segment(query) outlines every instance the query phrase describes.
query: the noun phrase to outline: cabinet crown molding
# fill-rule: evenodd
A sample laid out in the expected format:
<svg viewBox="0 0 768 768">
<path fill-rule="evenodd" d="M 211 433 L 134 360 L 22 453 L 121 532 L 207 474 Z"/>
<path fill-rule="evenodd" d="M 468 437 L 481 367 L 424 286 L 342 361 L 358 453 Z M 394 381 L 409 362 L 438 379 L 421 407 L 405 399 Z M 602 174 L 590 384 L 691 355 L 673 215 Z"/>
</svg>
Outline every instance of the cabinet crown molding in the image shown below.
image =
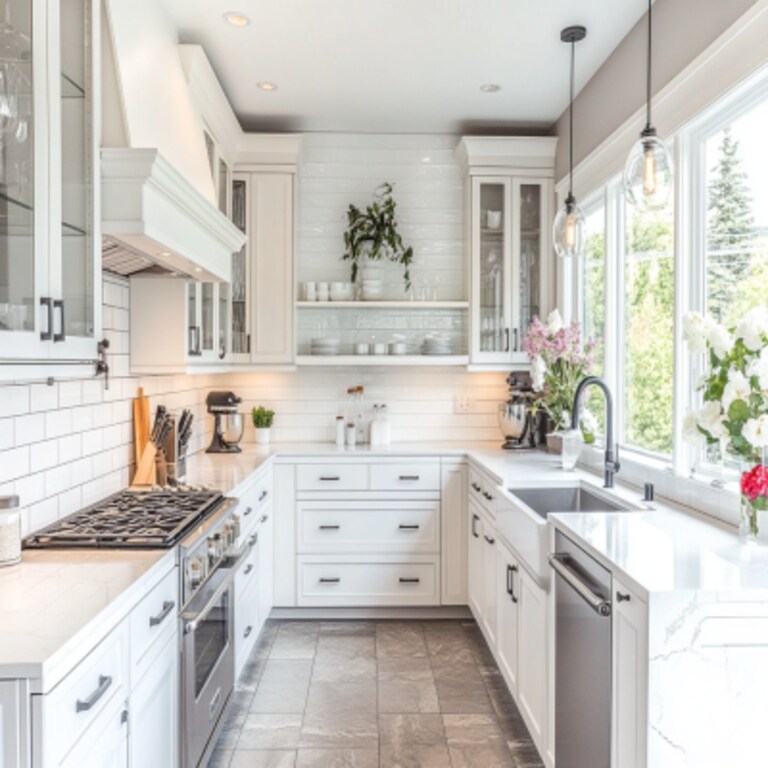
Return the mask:
<svg viewBox="0 0 768 768">
<path fill-rule="evenodd" d="M 455 151 L 457 160 L 465 170 L 475 167 L 502 167 L 554 169 L 555 155 L 558 137 L 540 136 L 517 136 L 513 137 L 499 136 L 465 136 L 460 139 Z"/>
</svg>

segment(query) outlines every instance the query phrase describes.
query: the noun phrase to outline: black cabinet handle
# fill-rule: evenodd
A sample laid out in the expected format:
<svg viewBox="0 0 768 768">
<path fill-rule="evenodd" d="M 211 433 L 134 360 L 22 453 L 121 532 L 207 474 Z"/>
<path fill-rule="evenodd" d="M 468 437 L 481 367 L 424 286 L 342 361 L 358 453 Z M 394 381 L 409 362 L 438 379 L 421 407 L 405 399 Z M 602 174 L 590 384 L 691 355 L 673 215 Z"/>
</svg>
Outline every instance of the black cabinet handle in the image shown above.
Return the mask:
<svg viewBox="0 0 768 768">
<path fill-rule="evenodd" d="M 491 538 L 484 534 L 484 538 L 488 544 L 493 545 L 495 542 L 495 538 Z"/>
<path fill-rule="evenodd" d="M 398 582 L 405 584 L 420 583 L 420 578 L 408 578 L 400 577 Z"/>
<path fill-rule="evenodd" d="M 476 483 L 472 483 L 471 487 L 477 492 L 479 492 L 481 491 L 481 487 L 477 484 Z"/>
<path fill-rule="evenodd" d="M 518 351 L 519 337 L 518 328 L 514 328 L 513 333 L 514 340 L 513 351 Z"/>
<path fill-rule="evenodd" d="M 518 567 L 516 566 L 507 565 L 507 591 L 510 596 L 513 603 L 517 603 L 518 599 L 515 594 L 514 589 L 514 574 L 518 571 Z"/>
<path fill-rule="evenodd" d="M 473 514 L 472 519 L 472 533 L 475 538 L 479 538 L 479 535 L 476 530 L 476 523 L 480 518 L 475 514 Z"/>
<path fill-rule="evenodd" d="M 40 333 L 40 339 L 44 341 L 50 341 L 53 337 L 53 325 L 54 321 L 53 316 L 53 308 L 52 299 L 49 297 L 40 297 L 40 305 L 47 308 L 47 320 L 46 331 Z"/>
<path fill-rule="evenodd" d="M 400 475 L 399 478 L 400 481 L 417 481 L 421 478 L 420 477 L 419 475 Z"/>
<path fill-rule="evenodd" d="M 319 528 L 321 530 L 338 530 L 340 529 L 340 525 L 320 525 Z"/>
<path fill-rule="evenodd" d="M 493 496 L 487 492 L 483 492 L 482 496 L 483 495 L 488 501 L 493 500 Z"/>
<path fill-rule="evenodd" d="M 53 343 L 66 341 L 65 318 L 65 305 L 63 300 L 54 300 L 53 305 L 54 309 L 59 309 L 60 315 L 61 328 L 60 333 L 53 333 Z"/>
<path fill-rule="evenodd" d="M 254 566 L 252 563 L 249 563 L 245 569 L 244 568 L 243 575 L 245 576 L 249 575 L 253 570 Z"/>
<path fill-rule="evenodd" d="M 243 638 L 248 638 L 252 632 L 254 626 L 250 625 L 249 624 L 244 631 Z"/>
<path fill-rule="evenodd" d="M 251 506 L 247 507 L 243 514 L 243 517 L 246 517 L 251 514 L 253 510 Z"/>
<path fill-rule="evenodd" d="M 76 712 L 88 711 L 93 708 L 106 692 L 111 685 L 113 680 L 111 676 L 106 676 L 100 675 L 98 687 L 95 690 L 85 701 L 78 699 L 76 702 Z"/>
<path fill-rule="evenodd" d="M 150 617 L 149 622 L 150 627 L 156 626 L 162 623 L 171 612 L 175 606 L 175 601 L 163 601 L 162 609 L 159 614 Z"/>
<path fill-rule="evenodd" d="M 509 352 L 510 350 L 510 335 L 509 328 L 505 328 L 504 330 L 505 336 L 505 350 L 503 351 Z"/>
<path fill-rule="evenodd" d="M 419 530 L 420 526 L 418 524 L 412 525 L 400 524 L 399 527 L 400 530 Z"/>
<path fill-rule="evenodd" d="M 616 597 L 618 602 L 622 602 L 626 601 L 629 602 L 631 598 L 629 594 L 624 594 L 622 593 L 617 591 L 616 593 Z"/>
<path fill-rule="evenodd" d="M 320 583 L 331 584 L 340 583 L 340 579 L 339 577 L 333 578 L 325 578 L 321 577 L 319 580 Z"/>
<path fill-rule="evenodd" d="M 259 522 L 263 524 L 264 523 L 269 519 L 269 516 L 267 515 L 263 515 L 259 520 Z"/>
<path fill-rule="evenodd" d="M 324 482 L 333 481 L 339 481 L 341 477 L 337 476 L 321 476 L 320 475 L 319 480 Z"/>
<path fill-rule="evenodd" d="M 265 489 L 266 490 L 263 490 L 258 499 L 258 502 L 262 502 L 267 496 L 269 492 Z"/>
</svg>

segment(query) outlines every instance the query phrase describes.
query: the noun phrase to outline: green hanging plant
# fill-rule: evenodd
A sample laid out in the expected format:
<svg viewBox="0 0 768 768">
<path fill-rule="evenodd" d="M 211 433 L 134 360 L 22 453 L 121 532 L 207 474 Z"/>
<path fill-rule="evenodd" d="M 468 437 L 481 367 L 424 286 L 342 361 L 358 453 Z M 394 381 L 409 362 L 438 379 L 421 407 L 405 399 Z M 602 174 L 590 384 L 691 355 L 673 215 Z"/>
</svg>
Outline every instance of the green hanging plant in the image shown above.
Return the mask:
<svg viewBox="0 0 768 768">
<path fill-rule="evenodd" d="M 393 184 L 386 182 L 376 189 L 374 200 L 364 211 L 353 204 L 349 206 L 347 213 L 348 228 L 344 233 L 345 251 L 341 259 L 351 262 L 351 282 L 356 283 L 360 262 L 363 257 L 379 261 L 385 259 L 403 265 L 403 275 L 406 291 L 411 289 L 410 267 L 413 257 L 413 247 L 405 248 L 401 236 L 398 231 L 395 214 L 396 202 L 393 196 Z"/>
</svg>

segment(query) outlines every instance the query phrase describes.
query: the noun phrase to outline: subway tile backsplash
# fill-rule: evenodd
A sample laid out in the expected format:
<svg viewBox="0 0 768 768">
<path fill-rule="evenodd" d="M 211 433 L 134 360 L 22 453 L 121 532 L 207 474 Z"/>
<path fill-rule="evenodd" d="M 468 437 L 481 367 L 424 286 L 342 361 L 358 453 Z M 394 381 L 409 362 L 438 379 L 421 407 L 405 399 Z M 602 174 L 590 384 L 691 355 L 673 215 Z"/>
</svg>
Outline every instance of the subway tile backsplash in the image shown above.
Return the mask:
<svg viewBox="0 0 768 768">
<path fill-rule="evenodd" d="M 295 372 L 236 373 L 192 376 L 129 376 L 129 285 L 123 278 L 104 276 L 103 334 L 110 340 L 110 388 L 105 391 L 103 379 L 57 380 L 51 387 L 41 383 L 0 384 L 0 494 L 17 493 L 20 497 L 24 535 L 129 485 L 134 468 L 132 402 L 140 385 L 151 400 L 152 411 L 161 402 L 174 411 L 188 406 L 196 416 L 190 451 L 204 450 L 210 440 L 213 420 L 206 414 L 205 397 L 212 388 L 232 389 L 243 398 L 243 411 L 261 404 L 276 410 L 273 442 L 333 441 L 335 416 L 358 413 L 347 401 L 346 388 L 362 383 L 365 389 L 363 414 L 370 416 L 373 403 L 387 403 L 395 443 L 429 440 L 502 440 L 496 422 L 496 405 L 507 397 L 503 373 L 471 373 L 454 369 L 301 369 Z M 454 414 L 456 394 L 470 397 L 470 412 Z M 244 442 L 254 441 L 253 427 L 247 417 Z"/>
</svg>

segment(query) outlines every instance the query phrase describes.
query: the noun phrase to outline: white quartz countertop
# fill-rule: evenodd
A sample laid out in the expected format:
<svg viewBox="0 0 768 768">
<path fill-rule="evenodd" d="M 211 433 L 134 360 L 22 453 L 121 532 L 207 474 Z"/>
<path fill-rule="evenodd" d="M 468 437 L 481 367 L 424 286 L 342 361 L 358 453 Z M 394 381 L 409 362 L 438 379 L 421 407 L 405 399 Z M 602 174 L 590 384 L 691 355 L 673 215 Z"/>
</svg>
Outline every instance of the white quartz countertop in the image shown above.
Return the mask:
<svg viewBox="0 0 768 768">
<path fill-rule="evenodd" d="M 0 569 L 0 678 L 28 678 L 37 680 L 41 691 L 47 691 L 94 645 L 111 630 L 162 574 L 175 564 L 175 552 L 166 550 L 24 550 L 21 564 Z"/>
</svg>

